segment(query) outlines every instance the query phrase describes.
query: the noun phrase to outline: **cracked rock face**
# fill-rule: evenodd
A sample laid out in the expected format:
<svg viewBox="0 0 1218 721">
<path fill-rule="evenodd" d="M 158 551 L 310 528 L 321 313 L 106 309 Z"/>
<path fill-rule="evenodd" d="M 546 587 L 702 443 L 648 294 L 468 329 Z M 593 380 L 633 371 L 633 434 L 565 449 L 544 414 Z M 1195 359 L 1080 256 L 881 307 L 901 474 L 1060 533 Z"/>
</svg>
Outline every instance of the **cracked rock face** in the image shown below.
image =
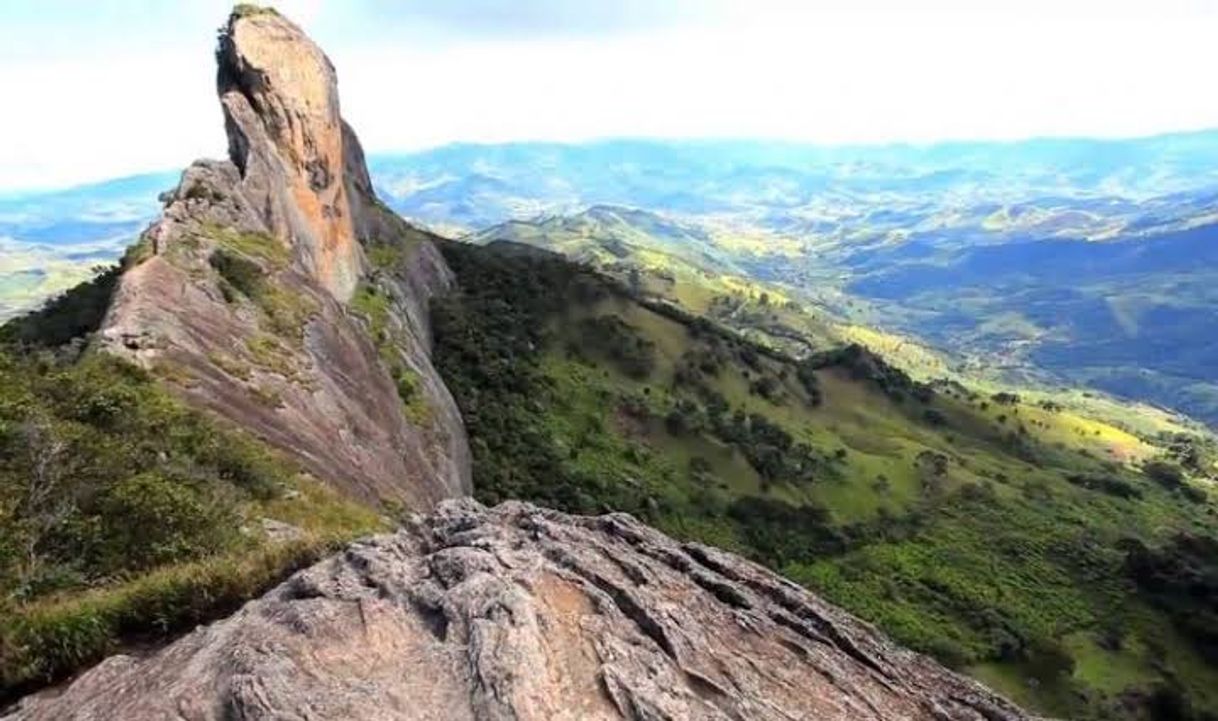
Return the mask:
<svg viewBox="0 0 1218 721">
<path fill-rule="evenodd" d="M 297 575 L 226 620 L 199 629 L 147 658 L 113 657 L 86 674 L 56 697 L 28 698 L 9 719 L 435 719 L 839 720 L 1016 721 L 1032 718 L 995 693 L 887 640 L 878 631 L 753 563 L 706 546 L 679 543 L 625 515 L 574 517 L 515 502 L 488 509 L 466 500 L 443 502 L 432 516 L 415 518 L 397 533 L 365 540 Z"/>
<path fill-rule="evenodd" d="M 349 299 L 361 275 L 362 261 L 344 177 L 344 138 L 335 71 L 325 54 L 295 25 L 274 11 L 232 16 L 219 39 L 217 83 L 229 140 L 230 157 L 250 185 L 257 186 L 266 222 L 280 235 L 290 235 L 303 264 L 319 282 L 341 301 Z"/>
<path fill-rule="evenodd" d="M 229 139 L 229 161 L 198 161 L 186 169 L 177 188 L 163 195 L 163 215 L 144 232 L 134 261 L 128 264 L 96 341 L 100 347 L 153 371 L 190 403 L 213 412 L 280 448 L 314 475 L 369 503 L 389 499 L 416 511 L 470 491 L 468 444 L 457 406 L 431 364 L 427 301 L 450 287 L 453 277 L 429 235 L 408 225 L 376 200 L 358 139 L 340 116 L 335 72 L 326 56 L 298 27 L 274 11 L 235 12 L 221 31 L 217 52 L 218 90 Z M 351 294 L 362 282 L 375 289 L 377 307 L 384 309 L 374 338 L 371 320 L 350 310 Z M 364 246 L 373 242 L 391 261 L 375 267 L 365 257 Z M 259 280 L 235 287 L 231 268 Z M 402 399 L 400 387 L 411 387 L 412 398 Z"/>
</svg>

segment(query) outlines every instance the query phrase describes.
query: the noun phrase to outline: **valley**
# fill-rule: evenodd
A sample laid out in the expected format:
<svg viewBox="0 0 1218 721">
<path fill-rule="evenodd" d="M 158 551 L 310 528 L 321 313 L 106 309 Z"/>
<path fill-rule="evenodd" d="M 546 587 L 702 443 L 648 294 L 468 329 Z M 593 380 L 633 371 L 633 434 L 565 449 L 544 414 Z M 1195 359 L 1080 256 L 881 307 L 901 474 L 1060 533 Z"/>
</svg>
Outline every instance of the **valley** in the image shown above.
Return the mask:
<svg viewBox="0 0 1218 721">
<path fill-rule="evenodd" d="M 1042 716 L 1085 721 L 1213 721 L 1218 713 L 1218 377 L 1212 326 L 1218 225 L 1218 132 L 1123 140 L 826 147 L 762 141 L 619 141 L 466 145 L 369 158 L 339 109 L 336 68 L 301 28 L 272 8 L 238 4 L 216 37 L 217 86 L 229 157 L 65 191 L 0 196 L 0 716 L 9 721 L 72 718 L 599 718 L 1029 721 Z"/>
<path fill-rule="evenodd" d="M 1131 469 L 1152 466 L 1164 450 L 1117 428 L 1075 415 L 1048 401 L 1029 402 L 1009 394 L 982 395 L 956 383 L 922 384 L 857 345 L 796 360 L 667 304 L 639 300 L 626 289 L 544 251 L 499 242 L 480 249 L 449 243 L 444 252 L 460 281 L 461 295 L 436 305 L 437 364 L 462 408 L 473 446 L 476 493 L 488 503 L 521 496 L 579 513 L 623 508 L 675 535 L 735 550 L 761 560 L 894 634 L 901 641 L 978 675 L 1025 704 L 1070 719 L 1140 718 L 1147 693 L 1181 693 L 1199 708 L 1209 708 L 1208 688 L 1214 679 L 1206 649 L 1152 602 L 1137 593 L 1125 570 L 1125 547 L 1212 529 L 1209 483 L 1173 490 Z M 1201 465 L 1213 463 L 1212 445 Z"/>
<path fill-rule="evenodd" d="M 1201 132 L 1130 140 L 829 147 L 757 142 L 606 141 L 581 145 L 544 144 L 458 145 L 407 155 L 373 155 L 368 162 L 375 185 L 392 209 L 447 235 L 541 241 L 584 261 L 633 263 L 762 282 L 821 312 L 825 323 L 877 331 L 932 348 L 971 377 L 1001 384 L 1086 388 L 1214 422 L 1218 399 L 1208 322 L 1216 310 L 1210 269 L 1218 219 L 1217 133 Z M 0 199 L 0 229 L 30 260 L 16 254 L 0 272 L 0 314 L 9 314 L 56 290 L 123 246 L 110 240 L 155 212 L 154 196 L 169 178 L 151 175 L 55 193 Z M 40 274 L 56 268 L 75 269 L 60 282 Z"/>
</svg>

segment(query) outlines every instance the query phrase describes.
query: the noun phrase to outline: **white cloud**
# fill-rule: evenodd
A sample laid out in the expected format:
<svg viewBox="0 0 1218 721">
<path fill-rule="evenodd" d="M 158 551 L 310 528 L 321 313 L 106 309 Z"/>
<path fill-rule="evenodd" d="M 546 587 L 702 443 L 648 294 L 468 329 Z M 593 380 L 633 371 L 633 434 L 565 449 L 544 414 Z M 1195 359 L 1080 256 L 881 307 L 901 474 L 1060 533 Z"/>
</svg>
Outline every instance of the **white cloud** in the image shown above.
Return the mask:
<svg viewBox="0 0 1218 721">
<path fill-rule="evenodd" d="M 1218 97 L 1206 91 L 1202 71 L 1211 61 L 1209 40 L 1218 26 L 1168 17 L 1149 22 L 1118 17 L 1101 22 L 1071 17 L 1048 25 L 1034 19 L 951 16 L 876 18 L 792 14 L 784 25 L 758 23 L 592 40 L 502 41 L 458 44 L 425 53 L 392 46 L 344 51 L 340 66 L 348 112 L 372 147 L 419 146 L 456 139 L 579 138 L 613 135 L 767 136 L 825 142 L 1027 137 L 1033 135 L 1130 135 L 1218 125 Z"/>
<path fill-rule="evenodd" d="M 811 2 L 713 0 L 679 22 L 670 11 L 651 22 L 595 34 L 584 23 L 567 34 L 548 24 L 538 32 L 489 33 L 485 21 L 463 29 L 448 12 L 443 30 L 417 14 L 391 18 L 393 5 L 302 1 L 281 5 L 326 47 L 339 71 L 344 110 L 370 150 L 415 148 L 459 140 L 578 139 L 611 136 L 761 136 L 825 142 L 1027 137 L 1037 135 L 1131 135 L 1218 126 L 1218 96 L 1207 87 L 1218 20 L 1213 0 L 1033 0 L 993 3 L 935 0 L 913 3 L 879 0 Z M 209 51 L 223 3 L 208 0 L 190 6 L 181 23 L 153 40 L 107 36 L 96 44 L 50 51 L 49 58 L 0 61 L 0 85 L 14 102 L 0 120 L 0 188 L 57 185 L 150 169 L 179 167 L 200 155 L 219 155 L 225 149 Z"/>
<path fill-rule="evenodd" d="M 10 99 L 18 99 L 0 122 L 5 143 L 0 150 L 0 187 L 50 187 L 152 170 L 182 167 L 200 155 L 216 155 L 223 150 L 222 118 L 214 93 L 214 71 L 171 52 L 154 59 L 139 56 L 110 58 L 105 62 L 74 60 L 19 67 L 0 66 L 0 84 Z"/>
</svg>

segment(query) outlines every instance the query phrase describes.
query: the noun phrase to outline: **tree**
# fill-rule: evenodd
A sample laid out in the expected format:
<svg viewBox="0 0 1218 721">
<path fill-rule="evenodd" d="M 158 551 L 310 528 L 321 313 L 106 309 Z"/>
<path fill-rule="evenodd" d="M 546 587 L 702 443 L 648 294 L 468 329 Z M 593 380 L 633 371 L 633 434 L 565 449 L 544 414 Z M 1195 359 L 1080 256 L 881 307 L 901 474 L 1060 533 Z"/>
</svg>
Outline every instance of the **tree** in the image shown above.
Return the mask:
<svg viewBox="0 0 1218 721">
<path fill-rule="evenodd" d="M 1143 466 L 1143 474 L 1151 480 L 1168 489 L 1175 489 L 1181 487 L 1184 483 L 1184 474 L 1180 467 L 1168 461 L 1155 459 L 1148 462 Z"/>
<path fill-rule="evenodd" d="M 19 586 L 24 588 L 36 580 L 43 568 L 43 549 L 47 540 L 73 512 L 75 505 L 72 495 L 64 492 L 66 458 L 70 446 L 47 420 L 37 419 L 22 424 L 18 432 L 20 453 L 24 455 L 24 465 L 27 470 L 20 488 L 15 514 L 19 530 Z"/>
<path fill-rule="evenodd" d="M 944 454 L 929 450 L 922 450 L 915 459 L 915 467 L 920 474 L 924 491 L 934 493 L 942 489 L 943 483 L 947 476 L 949 464 L 949 458 Z"/>
</svg>

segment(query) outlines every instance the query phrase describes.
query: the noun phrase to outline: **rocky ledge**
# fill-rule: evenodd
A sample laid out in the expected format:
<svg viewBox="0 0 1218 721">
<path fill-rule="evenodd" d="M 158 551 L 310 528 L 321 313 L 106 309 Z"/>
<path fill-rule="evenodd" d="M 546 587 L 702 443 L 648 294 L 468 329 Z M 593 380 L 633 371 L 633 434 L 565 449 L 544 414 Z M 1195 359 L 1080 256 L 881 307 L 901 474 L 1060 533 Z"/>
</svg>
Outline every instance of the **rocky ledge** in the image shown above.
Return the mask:
<svg viewBox="0 0 1218 721">
<path fill-rule="evenodd" d="M 462 500 L 443 502 L 431 516 L 416 516 L 395 534 L 368 539 L 298 574 L 228 619 L 205 627 L 146 657 L 115 656 L 87 673 L 57 695 L 27 698 L 9 719 L 502 719 L 753 719 L 1015 721 L 1031 718 L 1013 704 L 928 658 L 895 645 L 873 628 L 753 563 L 710 547 L 679 543 L 623 514 L 578 518 L 513 501 L 491 509 Z"/>
</svg>

